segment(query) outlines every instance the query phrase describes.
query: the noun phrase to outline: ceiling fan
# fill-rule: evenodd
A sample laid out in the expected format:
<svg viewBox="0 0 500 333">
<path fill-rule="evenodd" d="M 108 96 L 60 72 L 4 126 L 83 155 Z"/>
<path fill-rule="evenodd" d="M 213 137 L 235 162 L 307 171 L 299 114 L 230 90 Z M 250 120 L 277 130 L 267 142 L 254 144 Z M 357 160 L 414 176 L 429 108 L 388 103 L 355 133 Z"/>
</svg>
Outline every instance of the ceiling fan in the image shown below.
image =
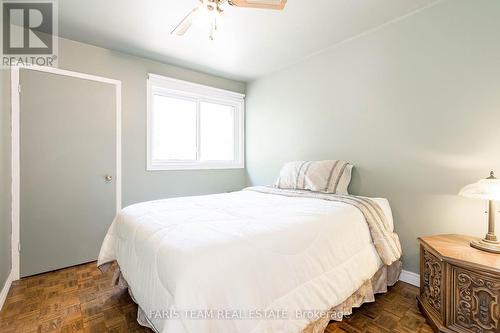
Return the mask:
<svg viewBox="0 0 500 333">
<path fill-rule="evenodd" d="M 258 8 L 262 9 L 283 10 L 287 1 L 288 0 L 199 0 L 199 5 L 190 11 L 178 25 L 172 30 L 171 34 L 179 36 L 183 35 L 188 31 L 192 24 L 194 19 L 203 13 L 208 15 L 210 27 L 210 33 L 209 37 L 213 40 L 214 34 L 217 29 L 217 19 L 223 12 L 223 7 L 226 3 L 231 6 L 237 7 Z"/>
</svg>

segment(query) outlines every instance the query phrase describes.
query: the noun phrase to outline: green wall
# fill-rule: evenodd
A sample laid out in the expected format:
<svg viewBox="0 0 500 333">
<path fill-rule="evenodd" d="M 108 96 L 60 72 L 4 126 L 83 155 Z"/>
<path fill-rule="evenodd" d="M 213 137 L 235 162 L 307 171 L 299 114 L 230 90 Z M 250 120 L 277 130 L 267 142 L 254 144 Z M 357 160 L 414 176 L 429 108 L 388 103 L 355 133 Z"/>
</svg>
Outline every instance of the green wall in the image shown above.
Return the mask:
<svg viewBox="0 0 500 333">
<path fill-rule="evenodd" d="M 3 287 L 11 270 L 11 196 L 10 180 L 11 178 L 10 139 L 10 119 L 9 104 L 7 98 L 10 91 L 8 79 L 8 70 L 0 70 L 0 94 L 1 98 L 0 103 L 0 190 L 0 291 Z"/>
<path fill-rule="evenodd" d="M 500 177 L 500 0 L 448 0 L 336 46 L 332 47 L 289 68 L 247 84 L 247 167 L 249 182 L 253 184 L 271 184 L 277 176 L 280 167 L 285 161 L 304 159 L 346 159 L 356 164 L 350 191 L 355 194 L 386 197 L 390 200 L 394 214 L 396 229 L 400 236 L 404 251 L 404 268 L 418 273 L 417 236 L 441 233 L 459 233 L 484 236 L 487 226 L 484 202 L 458 197 L 457 193 L 462 186 L 487 176 L 491 169 L 495 169 Z"/>
</svg>

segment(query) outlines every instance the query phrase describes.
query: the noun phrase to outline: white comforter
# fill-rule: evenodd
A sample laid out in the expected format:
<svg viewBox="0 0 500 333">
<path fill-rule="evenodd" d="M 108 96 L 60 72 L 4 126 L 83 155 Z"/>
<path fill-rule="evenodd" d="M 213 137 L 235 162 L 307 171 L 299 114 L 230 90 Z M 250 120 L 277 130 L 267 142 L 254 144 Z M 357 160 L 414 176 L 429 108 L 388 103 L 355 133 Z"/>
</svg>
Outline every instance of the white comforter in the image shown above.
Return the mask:
<svg viewBox="0 0 500 333">
<path fill-rule="evenodd" d="M 117 260 L 133 296 L 159 333 L 255 333 L 259 332 L 288 333 L 301 332 L 320 311 L 325 311 L 342 302 L 353 293 L 383 265 L 374 247 L 366 221 L 358 209 L 348 204 L 317 199 L 291 197 L 246 191 L 232 193 L 170 199 L 141 203 L 127 207 L 118 215 L 110 228 L 102 246 L 98 265 Z M 393 228 L 391 211 L 386 199 L 374 199 L 381 206 Z"/>
</svg>

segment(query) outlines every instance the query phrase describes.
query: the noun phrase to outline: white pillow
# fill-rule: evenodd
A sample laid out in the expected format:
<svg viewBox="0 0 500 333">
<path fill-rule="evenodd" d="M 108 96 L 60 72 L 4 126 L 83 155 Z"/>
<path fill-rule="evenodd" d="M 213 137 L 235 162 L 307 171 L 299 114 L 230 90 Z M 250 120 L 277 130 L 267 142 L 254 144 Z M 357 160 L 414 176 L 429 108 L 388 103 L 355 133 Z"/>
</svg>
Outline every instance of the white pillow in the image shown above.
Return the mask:
<svg viewBox="0 0 500 333">
<path fill-rule="evenodd" d="M 348 188 L 351 178 L 353 165 L 347 162 L 339 160 L 327 160 L 323 161 L 296 161 L 286 163 L 281 169 L 279 177 L 275 183 L 275 187 L 283 189 L 296 189 L 309 190 L 319 192 L 339 194 L 348 194 Z"/>
</svg>

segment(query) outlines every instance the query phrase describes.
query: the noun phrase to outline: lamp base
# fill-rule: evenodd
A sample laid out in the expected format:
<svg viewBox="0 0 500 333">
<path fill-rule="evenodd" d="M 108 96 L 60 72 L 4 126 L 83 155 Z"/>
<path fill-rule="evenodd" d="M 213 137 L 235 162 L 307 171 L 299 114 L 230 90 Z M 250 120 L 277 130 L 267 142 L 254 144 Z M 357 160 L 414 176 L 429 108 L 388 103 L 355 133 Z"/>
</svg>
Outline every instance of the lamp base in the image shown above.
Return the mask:
<svg viewBox="0 0 500 333">
<path fill-rule="evenodd" d="M 478 241 L 471 241 L 470 246 L 477 249 L 493 253 L 500 254 L 500 242 L 496 241 L 491 241 L 486 239 L 482 239 Z"/>
</svg>

